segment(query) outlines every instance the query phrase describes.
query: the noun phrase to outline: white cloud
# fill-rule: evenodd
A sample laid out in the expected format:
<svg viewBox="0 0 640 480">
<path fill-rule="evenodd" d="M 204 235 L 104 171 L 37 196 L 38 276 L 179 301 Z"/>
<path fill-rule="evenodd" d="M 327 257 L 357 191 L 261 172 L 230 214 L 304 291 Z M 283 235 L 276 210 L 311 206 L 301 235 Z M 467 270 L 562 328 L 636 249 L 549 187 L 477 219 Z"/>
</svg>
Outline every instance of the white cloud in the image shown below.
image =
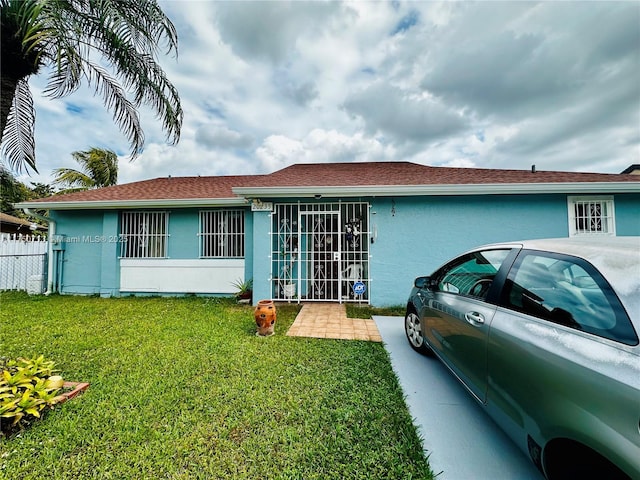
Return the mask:
<svg viewBox="0 0 640 480">
<path fill-rule="evenodd" d="M 144 151 L 132 165 L 125 161 L 130 145 L 92 90 L 83 88 L 62 100 L 49 100 L 40 96 L 46 82 L 44 75 L 31 79 L 37 113 L 36 136 L 39 174 L 31 178 L 47 183 L 54 168 L 73 166 L 71 152 L 95 146 L 114 149 L 122 158 L 120 182 L 167 175 L 192 175 L 266 173 L 296 162 L 403 160 L 426 164 L 528 169 L 534 162 L 538 169 L 619 172 L 632 163 L 640 163 L 640 62 L 638 58 L 640 9 L 630 2 L 439 2 L 241 2 L 161 1 L 161 5 L 177 27 L 180 41 L 178 59 L 161 57 L 161 64 L 180 92 L 185 118 L 179 145 L 167 146 L 161 124 L 147 107 L 140 110 L 147 143 Z"/>
<path fill-rule="evenodd" d="M 283 136 L 271 136 L 266 139 L 261 147 L 256 150 L 256 157 L 260 160 L 267 171 L 273 171 L 295 163 L 322 163 L 358 161 L 382 161 L 395 160 L 395 151 L 393 147 L 383 145 L 380 141 L 358 134 L 351 136 L 344 135 L 334 130 L 330 131 L 319 129 L 314 129 L 304 139 L 296 140 Z"/>
<path fill-rule="evenodd" d="M 282 135 L 273 135 L 266 138 L 262 146 L 257 149 L 256 154 L 257 158 L 270 170 L 277 170 L 293 163 L 301 163 L 305 156 L 304 146 L 302 142 L 294 140 Z"/>
<path fill-rule="evenodd" d="M 361 117 L 369 133 L 375 135 L 381 132 L 390 136 L 390 140 L 402 143 L 406 141 L 424 142 L 456 134 L 466 129 L 466 120 L 457 112 L 433 97 L 425 96 L 409 91 L 403 91 L 385 82 L 376 82 L 363 91 L 355 93 L 345 103 L 345 107 L 348 112 Z"/>
<path fill-rule="evenodd" d="M 451 160 L 440 165 L 441 166 L 453 168 L 474 168 L 477 166 L 474 162 L 467 158 L 455 158 Z"/>
<path fill-rule="evenodd" d="M 196 131 L 196 141 L 205 148 L 216 149 L 229 149 L 238 148 L 240 149 L 247 148 L 252 144 L 252 140 L 251 136 L 230 129 L 224 126 L 210 125 L 204 125 Z"/>
<path fill-rule="evenodd" d="M 268 61 L 277 64 L 285 61 L 295 48 L 297 39 L 320 26 L 338 10 L 339 4 L 331 2 L 278 2 L 246 1 L 244 2 L 219 2 L 215 4 L 217 12 L 216 25 L 223 41 L 228 44 L 237 55 L 247 60 Z"/>
</svg>

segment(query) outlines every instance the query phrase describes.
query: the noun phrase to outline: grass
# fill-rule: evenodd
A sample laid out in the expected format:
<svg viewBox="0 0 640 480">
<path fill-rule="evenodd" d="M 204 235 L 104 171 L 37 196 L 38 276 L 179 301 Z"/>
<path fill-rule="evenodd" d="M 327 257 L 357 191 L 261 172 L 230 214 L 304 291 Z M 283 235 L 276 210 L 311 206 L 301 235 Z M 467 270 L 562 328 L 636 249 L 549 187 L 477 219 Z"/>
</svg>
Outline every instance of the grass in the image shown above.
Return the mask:
<svg viewBox="0 0 640 480">
<path fill-rule="evenodd" d="M 374 315 L 385 316 L 397 316 L 404 317 L 406 306 L 401 305 L 386 307 L 374 307 L 365 304 L 361 305 L 349 303 L 346 303 L 347 318 L 369 318 Z"/>
<path fill-rule="evenodd" d="M 0 439 L 0 478 L 36 479 L 91 478 L 144 479 L 148 478 L 189 479 L 245 478 L 258 479 L 370 479 L 433 478 L 386 352 L 380 343 L 296 338 L 283 335 L 299 311 L 297 306 L 279 305 L 275 337 L 256 338 L 251 306 L 239 306 L 225 299 L 163 298 L 30 297 L 19 292 L 0 293 L 0 353 L 10 357 L 43 355 L 56 362 L 66 380 L 91 382 L 87 392 L 49 412 L 43 420 L 14 436 Z"/>
</svg>

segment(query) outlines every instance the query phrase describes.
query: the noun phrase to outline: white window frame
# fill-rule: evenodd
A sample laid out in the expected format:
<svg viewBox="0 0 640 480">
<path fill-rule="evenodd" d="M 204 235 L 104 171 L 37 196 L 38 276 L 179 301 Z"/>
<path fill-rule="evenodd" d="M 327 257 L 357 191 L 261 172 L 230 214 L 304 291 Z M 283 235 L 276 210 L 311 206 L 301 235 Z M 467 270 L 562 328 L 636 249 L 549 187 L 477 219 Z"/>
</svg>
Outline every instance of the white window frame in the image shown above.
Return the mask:
<svg viewBox="0 0 640 480">
<path fill-rule="evenodd" d="M 169 235 L 168 228 L 169 212 L 165 211 L 122 211 L 120 221 L 120 235 L 119 239 L 121 244 L 120 258 L 136 258 L 140 259 L 149 258 L 167 258 L 168 244 Z"/>
<path fill-rule="evenodd" d="M 199 211 L 199 254 L 200 258 L 245 258 L 245 211 L 242 209 L 213 209 Z"/>
<path fill-rule="evenodd" d="M 568 196 L 568 203 L 569 229 L 569 237 L 582 236 L 616 236 L 614 199 L 613 196 Z"/>
</svg>

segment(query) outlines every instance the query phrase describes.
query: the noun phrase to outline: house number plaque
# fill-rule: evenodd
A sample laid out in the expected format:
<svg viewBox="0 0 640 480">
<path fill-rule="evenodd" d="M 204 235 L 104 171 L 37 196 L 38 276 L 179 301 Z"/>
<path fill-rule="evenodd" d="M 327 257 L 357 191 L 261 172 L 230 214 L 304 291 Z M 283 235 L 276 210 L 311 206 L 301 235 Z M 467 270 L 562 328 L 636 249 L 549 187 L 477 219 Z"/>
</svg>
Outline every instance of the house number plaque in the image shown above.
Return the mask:
<svg viewBox="0 0 640 480">
<path fill-rule="evenodd" d="M 272 211 L 273 209 L 273 203 L 271 202 L 262 202 L 262 201 L 258 199 L 254 199 L 252 202 L 251 206 L 251 210 L 254 211 Z"/>
</svg>

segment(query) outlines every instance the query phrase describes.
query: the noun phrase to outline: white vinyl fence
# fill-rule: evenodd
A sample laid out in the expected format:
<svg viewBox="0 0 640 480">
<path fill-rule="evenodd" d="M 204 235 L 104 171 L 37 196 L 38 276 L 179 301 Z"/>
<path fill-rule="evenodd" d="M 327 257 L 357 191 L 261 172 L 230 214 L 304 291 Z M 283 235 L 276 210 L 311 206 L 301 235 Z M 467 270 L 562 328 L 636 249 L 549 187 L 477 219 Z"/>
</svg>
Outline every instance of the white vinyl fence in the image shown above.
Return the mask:
<svg viewBox="0 0 640 480">
<path fill-rule="evenodd" d="M 43 293 L 45 284 L 46 274 L 47 239 L 42 237 L 18 234 L 11 234 L 1 233 L 0 238 L 0 290 L 25 290 L 31 293 Z"/>
</svg>

